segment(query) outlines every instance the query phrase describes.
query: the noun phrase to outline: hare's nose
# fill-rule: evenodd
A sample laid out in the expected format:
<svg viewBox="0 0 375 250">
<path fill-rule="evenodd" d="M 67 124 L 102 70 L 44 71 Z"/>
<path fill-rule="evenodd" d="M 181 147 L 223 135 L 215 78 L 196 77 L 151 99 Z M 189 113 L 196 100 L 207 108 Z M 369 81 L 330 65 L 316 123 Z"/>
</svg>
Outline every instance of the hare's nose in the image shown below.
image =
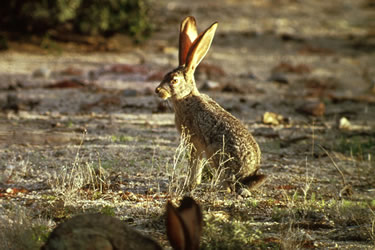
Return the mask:
<svg viewBox="0 0 375 250">
<path fill-rule="evenodd" d="M 155 89 L 155 93 L 158 94 L 160 91 L 160 87 L 158 87 Z"/>
</svg>

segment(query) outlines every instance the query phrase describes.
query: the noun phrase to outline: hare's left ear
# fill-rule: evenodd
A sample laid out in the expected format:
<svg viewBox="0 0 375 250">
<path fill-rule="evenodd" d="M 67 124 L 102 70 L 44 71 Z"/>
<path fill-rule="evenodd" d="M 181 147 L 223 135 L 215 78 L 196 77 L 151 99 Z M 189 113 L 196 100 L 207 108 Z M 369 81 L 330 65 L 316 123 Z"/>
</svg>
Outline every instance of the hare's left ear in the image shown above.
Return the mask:
<svg viewBox="0 0 375 250">
<path fill-rule="evenodd" d="M 179 48 L 179 66 L 183 65 L 186 61 L 186 57 L 191 46 L 198 35 L 197 30 L 195 17 L 189 16 L 182 21 L 180 29 Z"/>
<path fill-rule="evenodd" d="M 186 62 L 186 68 L 187 72 L 192 73 L 194 73 L 194 71 L 208 51 L 210 47 L 218 24 L 219 23 L 215 22 L 206 30 L 199 35 L 195 40 L 191 46 L 187 55 Z"/>
</svg>

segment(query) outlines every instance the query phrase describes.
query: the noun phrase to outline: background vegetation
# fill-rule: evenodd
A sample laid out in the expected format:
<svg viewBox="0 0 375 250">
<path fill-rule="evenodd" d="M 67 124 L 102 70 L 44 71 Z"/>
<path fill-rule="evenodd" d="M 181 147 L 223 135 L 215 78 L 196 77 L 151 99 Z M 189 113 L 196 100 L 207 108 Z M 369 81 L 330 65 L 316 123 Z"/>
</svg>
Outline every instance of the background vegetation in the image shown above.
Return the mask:
<svg viewBox="0 0 375 250">
<path fill-rule="evenodd" d="M 49 0 L 11 0 L 2 2 L 0 25 L 2 30 L 26 34 L 44 34 L 50 30 L 65 31 L 86 35 L 97 35 L 110 36 L 118 32 L 128 34 L 137 41 L 141 41 L 150 34 L 151 26 L 147 17 L 148 7 L 147 0 Z"/>
</svg>

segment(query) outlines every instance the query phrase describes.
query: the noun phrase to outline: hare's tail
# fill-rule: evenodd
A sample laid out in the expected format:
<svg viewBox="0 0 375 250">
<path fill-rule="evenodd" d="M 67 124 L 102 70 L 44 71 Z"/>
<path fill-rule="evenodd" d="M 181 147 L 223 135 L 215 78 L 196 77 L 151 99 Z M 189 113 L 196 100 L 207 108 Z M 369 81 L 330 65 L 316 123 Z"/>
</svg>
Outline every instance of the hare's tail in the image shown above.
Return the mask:
<svg viewBox="0 0 375 250">
<path fill-rule="evenodd" d="M 267 177 L 266 175 L 260 174 L 254 174 L 249 176 L 248 176 L 242 179 L 241 182 L 243 185 L 247 186 L 248 189 L 255 189 L 262 185 L 266 181 Z"/>
</svg>

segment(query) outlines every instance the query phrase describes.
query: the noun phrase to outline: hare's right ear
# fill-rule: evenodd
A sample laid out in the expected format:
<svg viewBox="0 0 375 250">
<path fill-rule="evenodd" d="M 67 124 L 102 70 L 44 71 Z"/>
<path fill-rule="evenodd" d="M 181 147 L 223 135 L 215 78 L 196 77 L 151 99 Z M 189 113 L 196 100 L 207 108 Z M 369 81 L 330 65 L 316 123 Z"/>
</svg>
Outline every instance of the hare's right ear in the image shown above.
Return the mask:
<svg viewBox="0 0 375 250">
<path fill-rule="evenodd" d="M 198 36 L 195 17 L 189 16 L 182 21 L 180 28 L 179 49 L 179 66 L 184 65 L 186 62 L 186 57 L 191 46 L 194 41 L 197 37 Z"/>
<path fill-rule="evenodd" d="M 187 72 L 192 73 L 194 73 L 194 71 L 208 51 L 210 47 L 218 24 L 219 23 L 215 22 L 207 29 L 198 36 L 193 43 L 190 48 L 186 59 L 186 68 Z"/>
<path fill-rule="evenodd" d="M 176 209 L 169 201 L 167 204 L 167 217 L 166 221 L 167 227 L 167 235 L 171 245 L 173 249 L 181 249 L 192 250 L 199 249 L 200 239 L 201 234 L 202 230 L 202 213 L 200 207 L 192 198 L 188 197 L 184 197 L 179 208 Z"/>
</svg>

